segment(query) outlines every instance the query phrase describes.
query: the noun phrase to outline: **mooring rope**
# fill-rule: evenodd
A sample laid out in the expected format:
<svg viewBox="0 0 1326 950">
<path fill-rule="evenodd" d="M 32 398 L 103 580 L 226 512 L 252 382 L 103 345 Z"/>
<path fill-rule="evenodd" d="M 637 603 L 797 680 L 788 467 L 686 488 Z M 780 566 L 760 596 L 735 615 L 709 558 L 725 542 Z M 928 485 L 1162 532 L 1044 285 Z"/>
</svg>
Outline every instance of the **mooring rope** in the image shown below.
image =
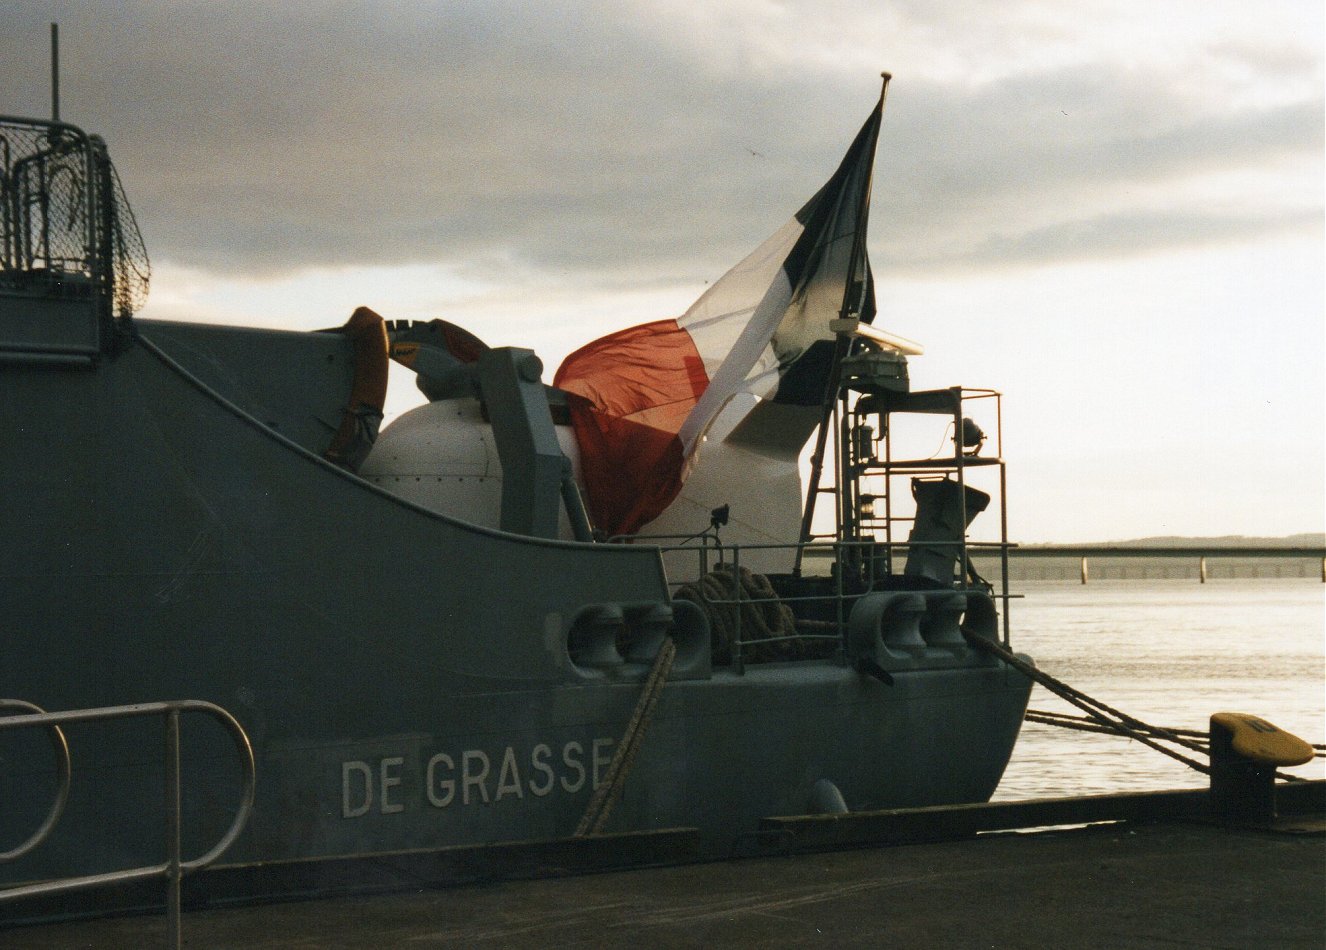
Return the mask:
<svg viewBox="0 0 1326 950">
<path fill-rule="evenodd" d="M 1159 743 L 1165 741 L 1205 755 L 1209 753 L 1209 733 L 1196 730 L 1158 727 L 1121 712 L 1050 675 L 1022 659 L 997 642 L 964 630 L 964 635 L 970 645 L 995 655 L 1007 664 L 1086 713 L 1084 717 L 1028 709 L 1025 720 L 1065 728 L 1124 736 L 1140 742 L 1205 774 L 1210 774 L 1210 766 Z M 1302 777 L 1277 770 L 1276 778 L 1289 781 L 1303 781 Z M 1326 757 L 1326 745 L 1312 744 L 1317 757 Z"/>
<path fill-rule="evenodd" d="M 995 641 L 963 631 L 968 643 L 977 648 L 993 654 L 1010 666 L 1086 713 L 1092 723 L 1103 727 L 1101 731 L 1108 731 L 1127 736 L 1179 761 L 1204 774 L 1210 774 L 1209 765 L 1161 744 L 1159 739 L 1205 755 L 1206 746 L 1173 731 L 1154 726 L 1121 712 L 1040 670 Z"/>
<path fill-rule="evenodd" d="M 1028 709 L 1024 717 L 1027 721 L 1070 729 L 1108 734 L 1127 735 L 1126 731 L 1121 731 L 1113 726 L 1104 725 L 1085 716 L 1080 716 L 1044 710 Z M 1173 727 L 1159 727 L 1158 735 L 1171 734 L 1182 736 L 1193 740 L 1205 748 L 1209 740 L 1209 732 Z"/>
<path fill-rule="evenodd" d="M 575 838 L 601 832 L 613 807 L 619 799 L 636 757 L 639 747 L 651 721 L 653 712 L 676 656 L 676 646 L 672 637 L 666 636 L 646 678 L 643 689 L 624 734 L 609 765 L 602 784 L 595 789 L 574 834 Z"/>
<path fill-rule="evenodd" d="M 735 571 L 731 564 L 721 563 L 698 580 L 679 587 L 673 598 L 689 600 L 697 604 L 709 619 L 712 635 L 714 662 L 721 664 L 731 662 L 734 645 L 740 630 L 743 657 L 748 660 L 795 659 L 799 648 L 794 636 L 798 623 L 790 607 L 781 601 L 767 577 L 742 567 Z"/>
<path fill-rule="evenodd" d="M 1024 717 L 1026 721 L 1080 731 L 1127 736 L 1127 731 L 1104 725 L 1084 716 L 1074 716 L 1070 714 L 1043 710 L 1028 709 Z M 1161 733 L 1171 733 L 1193 739 L 1199 744 L 1204 751 L 1209 751 L 1209 731 L 1171 727 L 1159 727 Z M 1326 758 L 1326 743 L 1311 743 L 1314 753 L 1314 758 Z M 1300 780 L 1300 776 L 1284 775 L 1287 779 Z"/>
</svg>

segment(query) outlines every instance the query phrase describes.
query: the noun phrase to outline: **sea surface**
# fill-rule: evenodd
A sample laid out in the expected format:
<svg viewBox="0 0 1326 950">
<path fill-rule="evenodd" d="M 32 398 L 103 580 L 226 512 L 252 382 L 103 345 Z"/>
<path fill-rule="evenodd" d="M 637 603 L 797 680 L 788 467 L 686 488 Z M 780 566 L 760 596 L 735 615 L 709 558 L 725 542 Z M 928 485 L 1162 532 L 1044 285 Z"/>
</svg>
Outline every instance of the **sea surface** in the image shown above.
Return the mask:
<svg viewBox="0 0 1326 950">
<path fill-rule="evenodd" d="M 1013 592 L 1025 595 L 1010 608 L 1012 647 L 1031 656 L 1042 670 L 1121 711 L 1153 725 L 1207 730 L 1210 713 L 1226 711 L 1253 713 L 1312 743 L 1326 742 L 1326 584 L 1315 578 L 1193 580 L 1024 581 Z M 1205 787 L 1206 776 L 1136 741 L 1027 722 L 994 800 L 1013 800 L 1111 792 Z M 1037 685 L 1031 697 L 1031 709 L 1080 714 L 1074 707 Z M 1305 778 L 1326 778 L 1323 758 L 1287 771 Z"/>
</svg>

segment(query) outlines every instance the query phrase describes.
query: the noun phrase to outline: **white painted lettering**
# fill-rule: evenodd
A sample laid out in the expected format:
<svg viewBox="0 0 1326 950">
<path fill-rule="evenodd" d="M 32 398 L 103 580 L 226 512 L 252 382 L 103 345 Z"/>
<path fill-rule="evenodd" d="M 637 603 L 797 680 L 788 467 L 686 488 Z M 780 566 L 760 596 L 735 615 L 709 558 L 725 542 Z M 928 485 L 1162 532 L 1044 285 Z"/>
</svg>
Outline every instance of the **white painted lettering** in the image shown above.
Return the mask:
<svg viewBox="0 0 1326 950">
<path fill-rule="evenodd" d="M 505 750 L 499 772 L 498 782 L 494 801 L 500 801 L 506 794 L 513 794 L 519 799 L 523 799 L 523 789 L 517 763 L 514 749 L 508 745 Z"/>
<path fill-rule="evenodd" d="M 614 744 L 614 738 L 595 738 L 592 743 L 593 788 L 597 790 L 601 784 L 601 766 L 605 767 L 611 763 L 611 756 L 606 754 L 606 750 Z"/>
<path fill-rule="evenodd" d="M 470 804 L 470 791 L 472 786 L 477 786 L 483 802 L 487 804 L 489 800 L 489 795 L 485 783 L 490 770 L 490 761 L 487 755 L 481 750 L 467 750 L 462 753 L 462 804 L 466 805 Z M 482 762 L 482 770 L 474 773 L 471 768 L 471 762 Z"/>
<path fill-rule="evenodd" d="M 572 782 L 568 782 L 567 776 L 563 775 L 560 779 L 561 786 L 568 793 L 576 793 L 585 785 L 586 775 L 584 766 L 581 760 L 584 750 L 580 743 L 573 741 L 566 743 L 562 751 L 562 759 L 567 768 L 573 770 L 578 777 Z"/>
<path fill-rule="evenodd" d="M 404 804 L 398 801 L 390 801 L 391 789 L 398 787 L 401 783 L 401 779 L 397 771 L 404 761 L 404 757 L 391 757 L 380 760 L 380 810 L 382 814 L 398 813 L 404 811 Z"/>
<path fill-rule="evenodd" d="M 540 799 L 559 791 L 574 795 L 589 786 L 597 790 L 606 781 L 617 740 L 606 736 L 583 741 L 566 741 L 559 752 L 548 743 L 536 743 L 526 753 L 520 744 L 500 746 L 500 750 L 470 749 L 457 753 L 435 752 L 427 760 L 422 774 L 425 800 L 434 808 L 500 803 L 505 797 L 523 801 L 527 793 Z M 405 767 L 409 755 L 376 755 L 360 760 L 341 761 L 341 817 L 356 818 L 375 813 L 386 815 L 407 812 L 413 788 Z"/>
<path fill-rule="evenodd" d="M 364 815 L 371 809 L 373 801 L 373 772 L 365 761 L 343 761 L 342 766 L 342 818 L 356 818 Z M 361 776 L 361 794 L 352 796 L 352 774 Z M 353 798 L 361 799 L 357 804 L 351 805 Z"/>
<path fill-rule="evenodd" d="M 529 783 L 529 789 L 532 794 L 539 797 L 546 796 L 553 788 L 555 779 L 553 770 L 547 762 L 548 757 L 551 753 L 550 746 L 541 743 L 534 747 L 531 754 L 531 761 L 532 769 L 545 777 L 545 781 L 538 785 L 532 777 Z"/>
<path fill-rule="evenodd" d="M 452 802 L 455 796 L 456 784 L 454 778 L 437 779 L 437 769 L 440 764 L 449 772 L 454 773 L 455 765 L 454 760 L 448 755 L 444 753 L 439 753 L 431 757 L 427 765 L 426 776 L 426 789 L 429 802 L 435 807 L 441 808 L 446 807 Z"/>
</svg>

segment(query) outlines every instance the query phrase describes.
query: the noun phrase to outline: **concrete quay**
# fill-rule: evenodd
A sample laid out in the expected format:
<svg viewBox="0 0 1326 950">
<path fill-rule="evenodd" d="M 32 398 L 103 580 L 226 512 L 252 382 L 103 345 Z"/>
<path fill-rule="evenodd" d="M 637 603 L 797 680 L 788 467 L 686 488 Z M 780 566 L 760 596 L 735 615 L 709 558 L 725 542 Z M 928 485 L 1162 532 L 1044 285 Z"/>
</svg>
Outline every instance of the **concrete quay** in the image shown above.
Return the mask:
<svg viewBox="0 0 1326 950">
<path fill-rule="evenodd" d="M 1150 948 L 1322 948 L 1326 943 L 1326 823 L 1315 815 L 1280 820 L 1273 830 L 1229 829 L 1192 821 L 1118 822 L 1068 830 L 985 834 L 958 840 L 776 856 L 566 877 L 185 912 L 182 944 L 199 948 L 240 948 L 637 947 Z M 38 950 L 163 946 L 165 918 L 148 915 L 0 930 L 0 946 Z"/>
</svg>

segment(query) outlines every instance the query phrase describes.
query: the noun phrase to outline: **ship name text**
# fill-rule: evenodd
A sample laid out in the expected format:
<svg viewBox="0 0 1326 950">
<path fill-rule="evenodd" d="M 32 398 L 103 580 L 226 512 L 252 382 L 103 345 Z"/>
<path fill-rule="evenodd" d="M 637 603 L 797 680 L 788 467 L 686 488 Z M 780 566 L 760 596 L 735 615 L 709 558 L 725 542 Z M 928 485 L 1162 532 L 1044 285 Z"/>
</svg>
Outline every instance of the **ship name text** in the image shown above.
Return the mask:
<svg viewBox="0 0 1326 950">
<path fill-rule="evenodd" d="M 364 759 L 345 760 L 340 763 L 342 818 L 358 818 L 373 813 L 388 815 L 406 811 L 411 801 L 437 809 L 495 804 L 504 800 L 525 800 L 527 795 L 537 799 L 553 794 L 576 794 L 587 788 L 598 789 L 612 757 L 613 738 L 596 738 L 588 742 L 568 741 L 558 748 L 541 742 L 526 750 L 510 745 L 493 754 L 483 749 L 468 749 L 455 754 L 439 751 L 422 761 L 422 768 L 407 768 L 407 757 L 399 755 Z"/>
</svg>

